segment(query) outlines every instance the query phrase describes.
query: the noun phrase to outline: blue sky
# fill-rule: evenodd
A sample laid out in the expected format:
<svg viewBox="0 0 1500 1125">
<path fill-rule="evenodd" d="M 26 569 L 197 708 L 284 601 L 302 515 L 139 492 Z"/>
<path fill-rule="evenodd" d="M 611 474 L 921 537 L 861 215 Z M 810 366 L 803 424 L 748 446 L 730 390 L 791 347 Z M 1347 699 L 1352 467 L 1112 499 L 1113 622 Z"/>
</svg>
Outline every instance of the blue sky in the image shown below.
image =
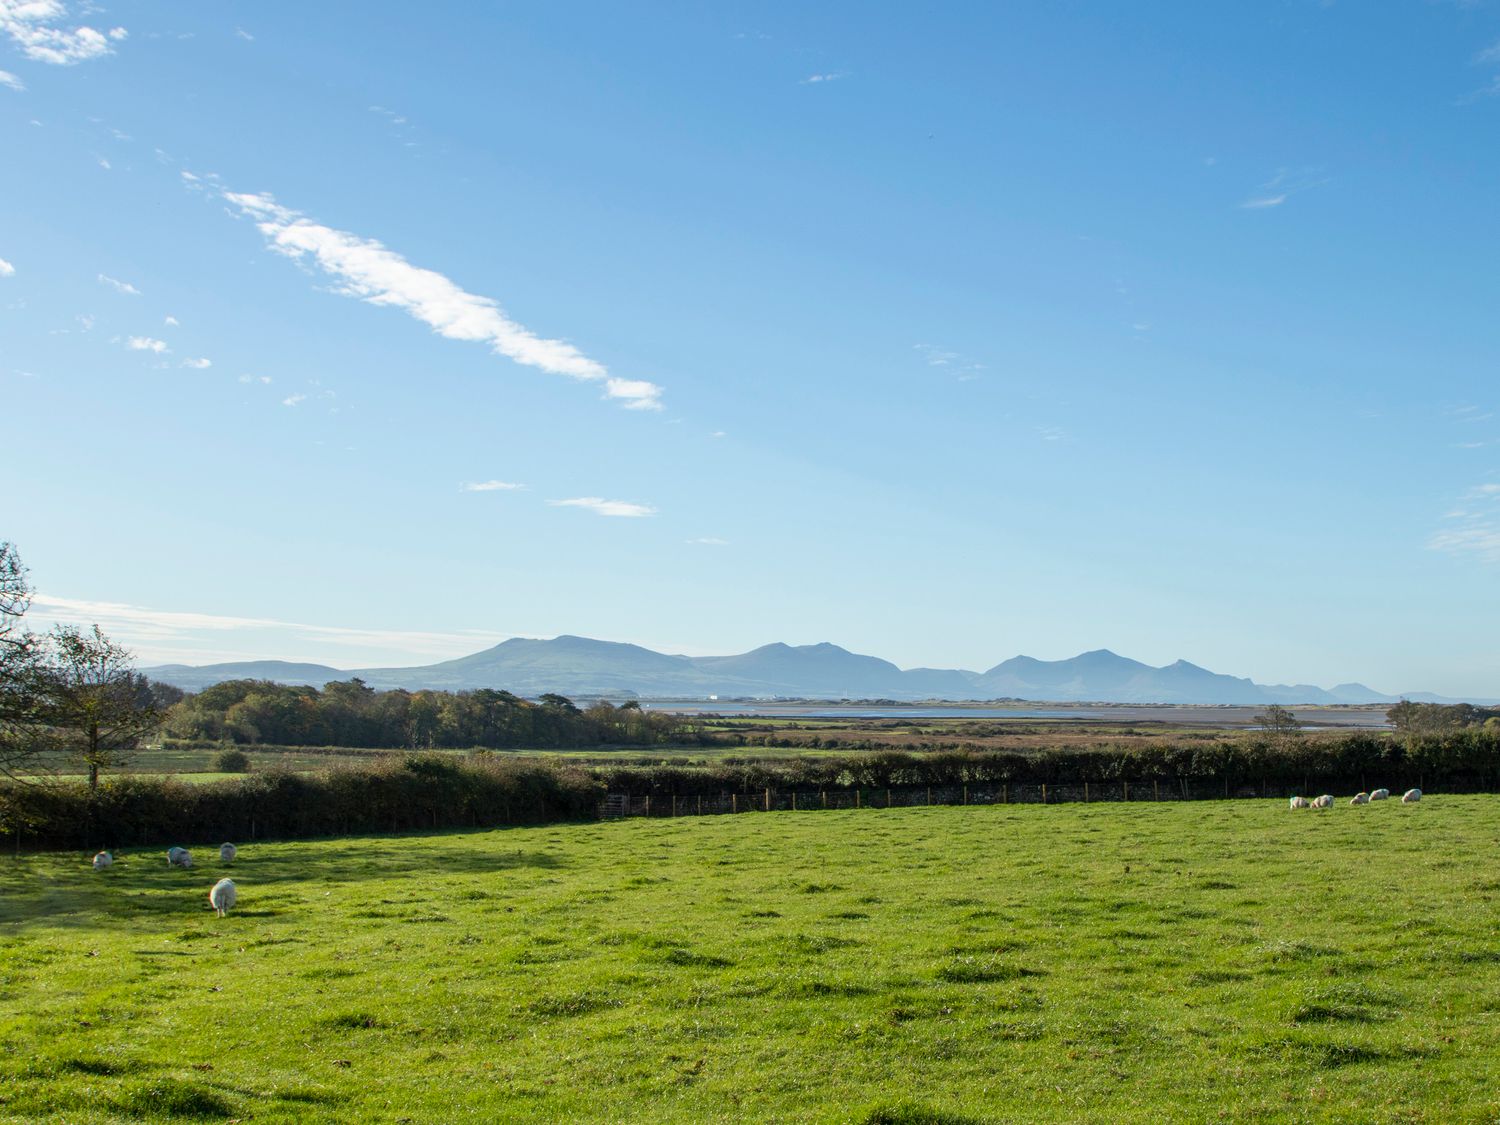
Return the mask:
<svg viewBox="0 0 1500 1125">
<path fill-rule="evenodd" d="M 1500 695 L 1500 395 L 1500 146 L 1500 2 L 953 5 L 327 5 L 0 0 L 0 388 L 7 406 L 0 527 L 33 570 L 36 620 L 97 620 L 149 662 L 285 657 L 350 667 L 457 656 L 508 636 L 577 633 L 696 654 L 829 640 L 906 665 L 985 667 L 1017 653 L 1056 659 L 1101 646 L 1159 665 L 1180 658 L 1267 682 L 1363 681 L 1381 690 Z"/>
</svg>

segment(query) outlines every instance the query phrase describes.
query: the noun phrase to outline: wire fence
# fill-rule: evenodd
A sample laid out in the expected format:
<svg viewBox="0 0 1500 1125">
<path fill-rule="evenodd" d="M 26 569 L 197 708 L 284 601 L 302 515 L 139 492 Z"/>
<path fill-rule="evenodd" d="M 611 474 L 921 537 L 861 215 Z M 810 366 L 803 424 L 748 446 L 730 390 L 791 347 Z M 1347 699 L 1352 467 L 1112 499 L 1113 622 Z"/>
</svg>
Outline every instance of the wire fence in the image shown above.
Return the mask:
<svg viewBox="0 0 1500 1125">
<path fill-rule="evenodd" d="M 1310 797 L 1324 791 L 1352 794 L 1366 787 L 1347 784 L 1308 788 L 1276 782 L 1236 783 L 1224 779 L 1182 778 L 1168 780 L 1089 782 L 1061 784 L 1033 783 L 803 789 L 761 789 L 685 795 L 608 793 L 596 808 L 599 818 L 700 816 L 773 811 L 806 811 L 1014 804 L 1108 803 L 1287 798 L 1298 795 Z M 1443 785 L 1454 791 L 1489 791 L 1489 786 Z M 1402 790 L 1392 785 L 1397 798 Z"/>
</svg>

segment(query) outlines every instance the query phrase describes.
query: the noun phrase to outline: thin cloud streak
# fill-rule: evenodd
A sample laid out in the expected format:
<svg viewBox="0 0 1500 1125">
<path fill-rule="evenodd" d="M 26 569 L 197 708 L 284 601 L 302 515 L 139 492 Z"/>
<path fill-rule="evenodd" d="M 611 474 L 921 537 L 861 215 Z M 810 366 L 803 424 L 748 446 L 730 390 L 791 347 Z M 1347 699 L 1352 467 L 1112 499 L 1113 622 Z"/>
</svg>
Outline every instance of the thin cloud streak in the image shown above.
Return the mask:
<svg viewBox="0 0 1500 1125">
<path fill-rule="evenodd" d="M 526 486 L 522 484 L 497 480 L 478 482 L 465 482 L 460 487 L 460 491 L 469 492 L 518 491 L 524 490 Z"/>
<path fill-rule="evenodd" d="M 103 284 L 124 295 L 141 296 L 141 291 L 131 284 L 101 273 L 97 275 L 99 283 Z"/>
<path fill-rule="evenodd" d="M 320 625 L 274 619 L 232 616 L 156 609 L 134 605 L 38 594 L 33 597 L 31 614 L 42 624 L 94 622 L 132 648 L 160 653 L 168 646 L 182 646 L 182 655 L 202 660 L 202 643 L 194 644 L 194 634 L 245 634 L 266 631 L 292 634 L 291 643 L 330 645 L 348 649 L 391 648 L 414 657 L 452 658 L 505 639 L 509 635 L 480 630 L 448 632 L 385 630 Z M 284 658 L 290 650 L 285 639 L 272 638 L 274 645 L 263 649 Z M 242 654 L 239 658 L 259 658 Z"/>
<path fill-rule="evenodd" d="M 340 293 L 377 305 L 399 308 L 448 339 L 486 343 L 495 352 L 524 365 L 571 378 L 603 383 L 606 397 L 634 410 L 661 410 L 662 387 L 648 381 L 611 376 L 605 366 L 565 341 L 540 337 L 509 318 L 494 299 L 467 292 L 443 274 L 415 266 L 379 242 L 322 225 L 277 203 L 269 193 L 237 193 L 218 187 L 221 196 L 254 221 L 273 251 L 301 263 L 311 262 L 340 283 Z M 187 183 L 201 186 L 202 178 L 184 172 Z"/>
<path fill-rule="evenodd" d="M 604 517 L 644 518 L 657 514 L 657 509 L 648 505 L 616 500 L 609 500 L 598 497 L 579 497 L 574 498 L 546 501 L 549 505 L 557 507 L 573 507 L 587 510 Z"/>
</svg>

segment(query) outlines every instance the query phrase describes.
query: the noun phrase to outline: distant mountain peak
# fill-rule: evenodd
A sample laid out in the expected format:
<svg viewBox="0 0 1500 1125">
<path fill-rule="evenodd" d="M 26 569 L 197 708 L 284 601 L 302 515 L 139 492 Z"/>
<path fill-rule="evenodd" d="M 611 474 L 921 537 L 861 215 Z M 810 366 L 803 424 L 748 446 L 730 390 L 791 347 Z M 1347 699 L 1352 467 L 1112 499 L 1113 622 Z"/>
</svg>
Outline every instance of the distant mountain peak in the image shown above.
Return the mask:
<svg viewBox="0 0 1500 1125">
<path fill-rule="evenodd" d="M 147 676 L 194 691 L 229 679 L 263 679 L 316 686 L 357 675 L 373 687 L 446 690 L 503 689 L 527 696 L 553 692 L 578 698 L 631 695 L 658 698 L 754 697 L 939 699 L 962 700 L 1009 698 L 1037 701 L 1160 704 L 1233 704 L 1262 707 L 1272 703 L 1379 705 L 1396 701 L 1359 684 L 1342 684 L 1330 691 L 1307 685 L 1266 685 L 1210 671 L 1183 659 L 1157 669 L 1100 647 L 1067 659 L 1048 661 L 1016 656 L 982 673 L 956 669 L 903 669 L 877 657 L 854 653 L 829 641 L 796 647 L 777 641 L 738 655 L 697 657 L 663 654 L 635 644 L 564 634 L 551 639 L 512 638 L 469 656 L 423 666 L 340 670 L 317 664 L 259 661 L 197 667 L 173 665 L 141 669 Z M 1408 693 L 1410 699 L 1440 701 L 1427 693 Z"/>
</svg>

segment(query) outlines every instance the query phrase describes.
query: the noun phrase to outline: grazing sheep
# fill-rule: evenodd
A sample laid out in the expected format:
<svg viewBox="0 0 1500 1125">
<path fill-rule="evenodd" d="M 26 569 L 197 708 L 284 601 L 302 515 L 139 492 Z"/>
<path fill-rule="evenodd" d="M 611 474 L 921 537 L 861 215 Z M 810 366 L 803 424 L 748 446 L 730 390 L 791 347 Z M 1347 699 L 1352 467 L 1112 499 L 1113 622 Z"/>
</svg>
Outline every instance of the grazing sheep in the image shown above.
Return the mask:
<svg viewBox="0 0 1500 1125">
<path fill-rule="evenodd" d="M 1327 809 L 1332 807 L 1334 803 L 1334 798 L 1328 794 L 1323 794 L 1313 799 L 1310 803 L 1310 807 L 1316 809 Z"/>
<path fill-rule="evenodd" d="M 92 861 L 93 869 L 97 871 L 103 870 L 111 866 L 113 862 L 113 856 L 107 851 L 101 851 L 94 856 Z"/>
<path fill-rule="evenodd" d="M 209 893 L 209 902 L 215 910 L 218 917 L 225 917 L 230 909 L 234 906 L 237 898 L 237 889 L 233 881 L 228 878 L 223 878 L 214 884 Z"/>
<path fill-rule="evenodd" d="M 1401 799 L 1401 803 L 1418 803 L 1422 798 L 1422 791 L 1417 788 L 1412 788 L 1404 793 Z"/>
<path fill-rule="evenodd" d="M 236 846 L 230 843 L 225 843 L 220 846 L 219 853 L 222 862 L 229 863 L 234 861 L 237 854 L 237 850 Z"/>
<path fill-rule="evenodd" d="M 185 868 L 192 868 L 192 854 L 186 849 L 179 847 L 174 847 L 168 850 L 167 857 L 169 866 L 179 866 Z"/>
<path fill-rule="evenodd" d="M 1369 794 L 1364 792 L 1360 792 L 1350 799 L 1350 804 L 1355 806 L 1368 804 L 1371 798 Z"/>
<path fill-rule="evenodd" d="M 1387 800 L 1390 796 L 1390 791 L 1385 788 L 1379 788 L 1370 792 L 1369 797 L 1370 801 Z"/>
<path fill-rule="evenodd" d="M 1310 807 L 1310 802 L 1305 797 L 1299 796 L 1293 796 L 1290 800 L 1290 810 L 1306 809 Z"/>
</svg>

